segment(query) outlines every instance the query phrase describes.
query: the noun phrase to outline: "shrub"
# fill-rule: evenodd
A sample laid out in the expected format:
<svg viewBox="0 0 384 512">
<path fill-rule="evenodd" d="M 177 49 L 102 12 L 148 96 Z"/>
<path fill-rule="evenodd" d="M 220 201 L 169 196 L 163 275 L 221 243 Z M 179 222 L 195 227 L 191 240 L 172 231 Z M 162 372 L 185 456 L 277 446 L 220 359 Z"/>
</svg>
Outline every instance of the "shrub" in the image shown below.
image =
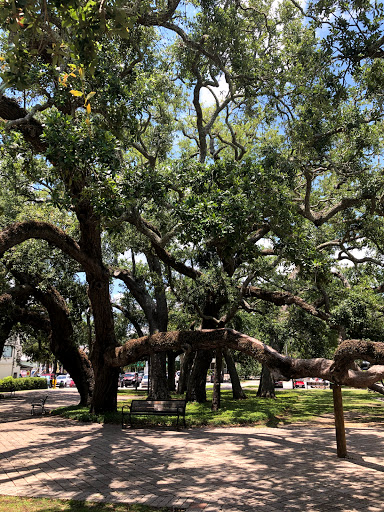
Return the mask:
<svg viewBox="0 0 384 512">
<path fill-rule="evenodd" d="M 47 389 L 48 385 L 47 384 L 47 380 L 44 378 L 35 377 L 15 378 L 11 377 L 7 377 L 0 380 L 0 390 L 5 391 L 10 390 L 13 388 L 16 390 L 41 389 Z"/>
</svg>

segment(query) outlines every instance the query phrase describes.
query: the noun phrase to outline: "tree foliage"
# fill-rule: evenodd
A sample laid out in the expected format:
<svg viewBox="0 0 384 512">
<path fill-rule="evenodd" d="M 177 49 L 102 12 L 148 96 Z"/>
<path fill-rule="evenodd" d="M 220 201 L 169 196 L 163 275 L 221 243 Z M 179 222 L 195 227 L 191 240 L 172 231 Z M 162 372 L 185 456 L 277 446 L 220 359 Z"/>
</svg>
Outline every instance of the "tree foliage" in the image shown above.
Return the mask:
<svg viewBox="0 0 384 512">
<path fill-rule="evenodd" d="M 218 328 L 240 324 L 245 313 L 256 320 L 258 335 L 279 349 L 313 357 L 328 356 L 344 337 L 380 339 L 382 331 L 382 152 L 382 6 L 367 3 L 322 1 L 303 7 L 294 0 L 279 3 L 257 0 L 140 2 L 72 0 L 64 4 L 58 1 L 8 0 L 1 9 L 1 78 L 0 115 L 2 119 L 0 218 L 0 250 L 4 256 L 0 279 L 7 311 L 34 310 L 55 296 L 68 325 L 68 336 L 73 340 L 73 325 L 87 336 L 96 381 L 92 407 L 97 411 L 113 409 L 116 404 L 117 366 L 110 350 L 120 353 L 123 334 L 134 327 L 138 336 L 167 329 L 169 317 L 173 325 Z M 118 280 L 124 284 L 124 296 L 113 306 L 109 286 Z M 34 300 L 16 295 L 15 284 L 26 287 L 26 274 Z M 78 276 L 79 271 L 86 277 L 87 297 Z M 92 319 L 86 330 L 83 321 L 91 311 Z"/>
</svg>

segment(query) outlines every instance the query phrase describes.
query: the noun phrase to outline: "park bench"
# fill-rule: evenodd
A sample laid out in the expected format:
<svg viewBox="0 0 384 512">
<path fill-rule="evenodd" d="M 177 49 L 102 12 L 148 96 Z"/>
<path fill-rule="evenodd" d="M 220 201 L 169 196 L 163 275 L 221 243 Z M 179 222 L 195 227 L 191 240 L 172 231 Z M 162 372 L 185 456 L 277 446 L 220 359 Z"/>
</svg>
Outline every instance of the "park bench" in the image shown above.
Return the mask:
<svg viewBox="0 0 384 512">
<path fill-rule="evenodd" d="M 41 414 L 46 413 L 45 406 L 46 401 L 48 397 L 48 395 L 47 394 L 44 398 L 36 400 L 37 401 L 32 402 L 31 407 L 31 415 L 35 415 L 35 411 L 37 408 L 37 410 L 41 409 Z"/>
<path fill-rule="evenodd" d="M 186 428 L 185 418 L 186 400 L 180 399 L 174 400 L 132 400 L 131 405 L 122 407 L 122 428 L 124 428 L 125 420 L 124 422 L 125 416 L 129 416 L 129 421 L 132 427 L 132 415 L 138 415 L 147 416 L 147 415 L 170 416 L 177 416 L 177 427 L 179 424 L 179 417 L 183 417 L 183 424 Z M 124 409 L 130 407 L 129 411 L 124 411 Z"/>
<path fill-rule="evenodd" d="M 15 386 L 11 386 L 9 387 L 0 387 L 0 393 L 5 393 L 3 392 L 10 393 L 10 396 L 15 396 L 16 387 Z"/>
</svg>

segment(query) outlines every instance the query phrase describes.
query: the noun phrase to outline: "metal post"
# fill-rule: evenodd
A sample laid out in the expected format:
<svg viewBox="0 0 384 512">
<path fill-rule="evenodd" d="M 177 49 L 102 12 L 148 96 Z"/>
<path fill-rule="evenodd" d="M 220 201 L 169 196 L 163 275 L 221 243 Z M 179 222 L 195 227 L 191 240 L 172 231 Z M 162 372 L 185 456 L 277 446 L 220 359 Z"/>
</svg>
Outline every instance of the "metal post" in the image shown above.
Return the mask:
<svg viewBox="0 0 384 512">
<path fill-rule="evenodd" d="M 345 430 L 343 408 L 341 385 L 332 384 L 334 409 L 335 421 L 336 436 L 337 448 L 337 456 L 340 458 L 345 458 L 347 455 L 346 437 Z"/>
</svg>

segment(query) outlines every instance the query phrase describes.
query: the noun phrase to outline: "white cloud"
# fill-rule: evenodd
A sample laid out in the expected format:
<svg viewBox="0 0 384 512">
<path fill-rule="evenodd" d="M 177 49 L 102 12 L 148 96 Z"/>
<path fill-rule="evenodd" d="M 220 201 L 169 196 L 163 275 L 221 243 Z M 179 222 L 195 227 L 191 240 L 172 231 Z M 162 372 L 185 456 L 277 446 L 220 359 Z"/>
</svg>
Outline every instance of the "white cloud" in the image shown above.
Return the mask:
<svg viewBox="0 0 384 512">
<path fill-rule="evenodd" d="M 117 303 L 119 303 L 121 298 L 123 298 L 124 294 L 120 292 L 117 292 L 114 288 L 112 291 L 111 298 L 112 302 Z"/>
<path fill-rule="evenodd" d="M 200 101 L 203 106 L 207 107 L 214 104 L 215 100 L 213 95 L 211 91 L 212 90 L 219 100 L 223 100 L 229 92 L 229 88 L 224 75 L 221 75 L 218 79 L 218 87 L 211 87 L 209 88 L 205 87 L 201 89 L 200 94 Z"/>
<path fill-rule="evenodd" d="M 132 253 L 130 249 L 129 250 L 124 252 L 119 255 L 121 258 L 130 262 L 132 261 Z M 142 253 L 135 253 L 135 259 L 136 263 L 140 262 L 145 264 L 147 261 L 145 255 Z"/>
<path fill-rule="evenodd" d="M 256 245 L 260 247 L 261 248 L 267 249 L 271 249 L 275 246 L 273 246 L 273 242 L 270 239 L 266 238 L 262 238 L 256 242 Z"/>
<path fill-rule="evenodd" d="M 358 260 L 362 259 L 365 257 L 371 257 L 377 259 L 377 257 L 370 249 L 366 247 L 367 248 L 357 249 L 352 249 L 348 251 L 352 256 Z M 338 256 L 340 253 L 340 251 L 337 251 L 334 256 L 338 261 L 338 265 L 342 267 L 353 267 L 354 265 L 353 261 L 352 261 L 348 259 L 344 259 L 338 260 Z M 346 256 L 348 255 L 344 254 L 342 255 Z"/>
</svg>

